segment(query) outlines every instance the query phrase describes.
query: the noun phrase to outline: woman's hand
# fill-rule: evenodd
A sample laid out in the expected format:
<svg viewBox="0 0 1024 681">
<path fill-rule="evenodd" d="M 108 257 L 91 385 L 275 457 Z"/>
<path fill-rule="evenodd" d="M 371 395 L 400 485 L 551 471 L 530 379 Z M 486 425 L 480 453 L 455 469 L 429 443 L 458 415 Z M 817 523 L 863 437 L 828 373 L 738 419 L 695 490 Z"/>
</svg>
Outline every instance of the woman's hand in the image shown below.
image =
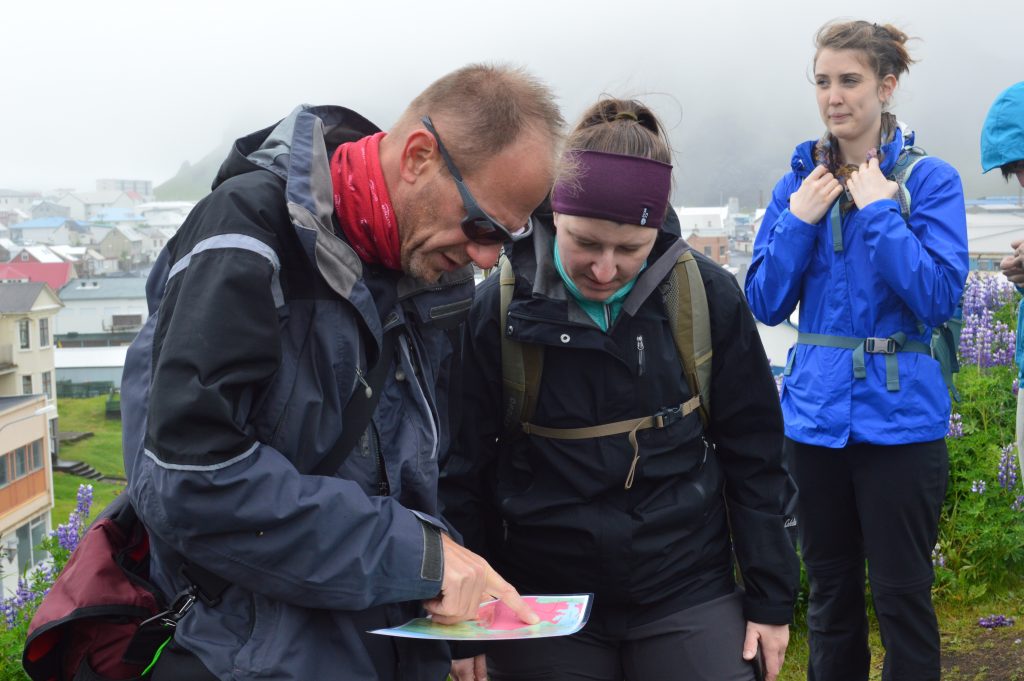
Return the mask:
<svg viewBox="0 0 1024 681">
<path fill-rule="evenodd" d="M 818 165 L 803 181 L 799 189 L 790 196 L 789 209 L 794 216 L 806 223 L 813 224 L 819 222 L 842 192 L 843 188 L 835 177 L 824 166 Z"/>
<path fill-rule="evenodd" d="M 753 661 L 758 652 L 759 646 L 764 657 L 766 681 L 775 681 L 783 665 L 789 640 L 789 630 L 788 625 L 767 625 L 748 621 L 742 655 L 744 660 Z"/>
<path fill-rule="evenodd" d="M 866 162 L 861 164 L 858 170 L 853 172 L 847 181 L 846 187 L 858 208 L 862 209 L 878 200 L 894 198 L 900 186 L 894 181 L 888 179 L 882 174 L 877 158 L 871 158 Z"/>
<path fill-rule="evenodd" d="M 452 659 L 451 676 L 452 681 L 487 681 L 487 671 L 485 655 L 479 655 L 472 658 L 458 659 Z"/>
</svg>

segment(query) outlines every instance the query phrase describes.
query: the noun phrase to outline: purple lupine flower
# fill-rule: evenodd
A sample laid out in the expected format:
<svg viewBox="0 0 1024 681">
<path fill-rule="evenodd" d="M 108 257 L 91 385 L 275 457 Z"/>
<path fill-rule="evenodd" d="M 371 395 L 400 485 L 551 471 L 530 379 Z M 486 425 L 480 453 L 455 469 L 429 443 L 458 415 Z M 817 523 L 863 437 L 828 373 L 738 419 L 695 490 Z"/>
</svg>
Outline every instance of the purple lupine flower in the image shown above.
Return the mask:
<svg viewBox="0 0 1024 681">
<path fill-rule="evenodd" d="M 1019 390 L 1019 377 L 1015 377 L 1012 384 L 1012 391 L 1015 396 L 1018 394 Z"/>
<path fill-rule="evenodd" d="M 951 412 L 948 425 L 946 437 L 952 439 L 957 439 L 963 437 L 963 430 L 962 417 L 959 413 Z"/>
<path fill-rule="evenodd" d="M 941 547 L 939 543 L 937 543 L 933 549 L 932 554 L 932 562 L 934 567 L 945 567 L 945 557 L 941 551 Z"/>
<path fill-rule="evenodd" d="M 990 628 L 1009 627 L 1015 625 L 1015 618 L 1002 615 L 989 615 L 991 616 L 979 618 L 978 625 L 984 628 Z"/>
<path fill-rule="evenodd" d="M 973 364 L 983 368 L 995 366 L 1015 366 L 1015 332 L 1002 322 L 994 321 L 992 310 L 983 309 L 975 314 L 965 315 L 963 328 L 961 332 L 959 353 L 962 364 Z"/>
<path fill-rule="evenodd" d="M 1017 496 L 1015 500 L 1011 504 L 1011 509 L 1015 511 L 1024 511 L 1024 494 Z"/>
<path fill-rule="evenodd" d="M 1015 288 L 1009 281 L 1002 277 L 998 276 L 983 275 L 973 271 L 969 276 L 965 286 L 963 302 L 963 312 L 964 316 L 979 314 L 983 310 L 995 310 L 1014 300 Z"/>
<path fill-rule="evenodd" d="M 984 494 L 986 490 L 986 482 L 983 480 L 976 480 L 972 482 L 971 492 L 979 494 Z"/>
<path fill-rule="evenodd" d="M 83 519 L 88 518 L 93 498 L 93 489 L 92 485 L 86 484 L 81 484 L 78 489 L 76 498 L 77 504 L 75 509 L 79 517 Z"/>
<path fill-rule="evenodd" d="M 1016 486 L 1018 479 L 1017 463 L 1015 453 L 1016 448 L 1014 444 L 1009 444 L 1002 447 L 1000 460 L 998 470 L 998 479 L 1000 486 L 1007 490 L 1011 490 Z"/>
</svg>

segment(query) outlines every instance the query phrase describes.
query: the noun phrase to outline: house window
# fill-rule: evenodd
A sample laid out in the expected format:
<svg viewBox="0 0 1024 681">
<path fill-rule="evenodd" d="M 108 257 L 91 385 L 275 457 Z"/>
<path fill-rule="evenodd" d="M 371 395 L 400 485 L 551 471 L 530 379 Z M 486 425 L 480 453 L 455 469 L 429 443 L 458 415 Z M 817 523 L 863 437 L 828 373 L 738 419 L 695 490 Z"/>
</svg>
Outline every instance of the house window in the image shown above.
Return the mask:
<svg viewBox="0 0 1024 681">
<path fill-rule="evenodd" d="M 16 449 L 14 453 L 14 478 L 16 479 L 24 476 L 27 472 L 27 462 L 28 448 L 24 446 Z"/>
<path fill-rule="evenodd" d="M 43 468 L 43 448 L 42 443 L 44 442 L 40 439 L 31 443 L 31 466 L 32 470 L 38 470 Z"/>
<path fill-rule="evenodd" d="M 51 372 L 47 371 L 42 373 L 42 388 L 43 392 L 48 400 L 53 399 L 52 387 Z"/>
<path fill-rule="evenodd" d="M 22 378 L 22 386 L 23 394 L 30 395 L 28 394 L 33 394 L 32 375 L 23 375 Z"/>
<path fill-rule="evenodd" d="M 712 255 L 712 247 L 710 246 L 705 246 L 703 250 L 704 250 L 704 254 L 709 257 L 713 256 Z"/>
<path fill-rule="evenodd" d="M 22 319 L 18 321 L 20 349 L 30 349 L 30 319 Z"/>
<path fill-rule="evenodd" d="M 8 468 L 10 456 L 6 453 L 0 456 L 0 487 L 5 486 L 10 482 L 10 477 Z"/>
<path fill-rule="evenodd" d="M 18 528 L 16 534 L 18 541 L 18 563 L 19 570 L 22 574 L 30 568 L 46 559 L 49 555 L 38 547 L 46 535 L 47 523 L 47 515 L 45 513 Z"/>
<path fill-rule="evenodd" d="M 719 255 L 723 257 L 726 253 L 726 246 L 722 245 L 720 245 L 719 250 Z"/>
<path fill-rule="evenodd" d="M 40 347 L 45 347 L 50 344 L 49 325 L 49 321 L 47 318 L 39 319 L 39 329 Z"/>
</svg>

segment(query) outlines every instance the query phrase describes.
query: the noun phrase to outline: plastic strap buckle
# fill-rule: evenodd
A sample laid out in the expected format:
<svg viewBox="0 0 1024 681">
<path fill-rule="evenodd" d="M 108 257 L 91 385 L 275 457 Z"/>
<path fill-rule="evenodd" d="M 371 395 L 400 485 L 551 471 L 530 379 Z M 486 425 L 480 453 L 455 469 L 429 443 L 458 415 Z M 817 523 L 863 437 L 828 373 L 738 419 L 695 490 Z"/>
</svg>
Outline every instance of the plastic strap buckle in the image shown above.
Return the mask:
<svg viewBox="0 0 1024 681">
<path fill-rule="evenodd" d="M 682 409 L 679 405 L 672 407 L 666 407 L 661 409 L 653 415 L 653 423 L 654 427 L 659 429 L 664 428 L 683 418 Z"/>
<path fill-rule="evenodd" d="M 870 337 L 865 339 L 864 344 L 865 352 L 875 354 L 885 354 L 890 355 L 895 353 L 897 349 L 896 342 L 893 338 L 884 338 Z"/>
</svg>

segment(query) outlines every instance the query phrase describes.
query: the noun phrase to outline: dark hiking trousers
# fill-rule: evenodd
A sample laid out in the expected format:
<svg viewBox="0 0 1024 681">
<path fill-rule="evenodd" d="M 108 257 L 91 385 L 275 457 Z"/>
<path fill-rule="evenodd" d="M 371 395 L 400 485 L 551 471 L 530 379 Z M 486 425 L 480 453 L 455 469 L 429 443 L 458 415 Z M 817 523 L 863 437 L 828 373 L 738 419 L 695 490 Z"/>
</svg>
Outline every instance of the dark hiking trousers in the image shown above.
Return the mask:
<svg viewBox="0 0 1024 681">
<path fill-rule="evenodd" d="M 488 678 L 492 681 L 668 681 L 676 679 L 691 681 L 754 681 L 753 666 L 741 658 L 746 628 L 740 595 L 736 593 L 695 606 L 656 621 L 627 630 L 621 638 L 590 632 L 587 628 L 572 636 L 495 642 L 488 645 Z"/>
<path fill-rule="evenodd" d="M 883 681 L 937 681 L 940 677 L 939 631 L 931 599 L 931 585 L 934 577 L 931 555 L 937 538 L 938 520 L 948 480 L 948 457 L 944 440 L 891 446 L 852 443 L 840 450 L 808 445 L 785 440 L 790 469 L 800 491 L 797 506 L 801 551 L 810 583 L 808 618 L 810 655 L 808 667 L 808 681 L 867 681 L 870 661 L 865 594 L 865 562 L 885 654 Z"/>
</svg>

